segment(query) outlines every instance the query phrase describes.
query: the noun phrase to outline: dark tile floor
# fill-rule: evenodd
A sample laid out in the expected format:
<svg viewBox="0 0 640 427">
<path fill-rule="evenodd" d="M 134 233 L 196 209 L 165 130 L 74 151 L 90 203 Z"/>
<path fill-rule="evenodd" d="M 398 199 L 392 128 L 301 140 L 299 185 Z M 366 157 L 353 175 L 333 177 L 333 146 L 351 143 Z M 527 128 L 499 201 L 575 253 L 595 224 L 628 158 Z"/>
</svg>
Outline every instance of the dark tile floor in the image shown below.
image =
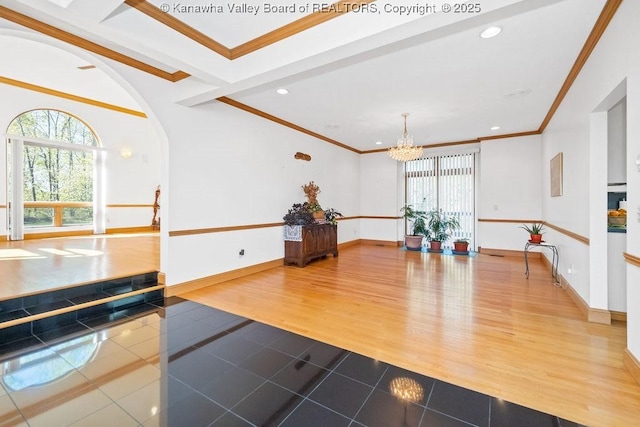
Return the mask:
<svg viewBox="0 0 640 427">
<path fill-rule="evenodd" d="M 328 427 L 351 426 L 415 427 L 434 426 L 576 426 L 571 422 L 424 376 L 357 354 L 180 298 L 171 298 L 159 306 L 147 303 L 147 313 L 143 309 L 81 321 L 83 328 L 68 328 L 71 335 L 51 334 L 51 340 L 30 336 L 29 341 L 40 345 L 27 351 L 5 345 L 0 360 L 0 425 L 50 426 L 255 426 Z"/>
</svg>

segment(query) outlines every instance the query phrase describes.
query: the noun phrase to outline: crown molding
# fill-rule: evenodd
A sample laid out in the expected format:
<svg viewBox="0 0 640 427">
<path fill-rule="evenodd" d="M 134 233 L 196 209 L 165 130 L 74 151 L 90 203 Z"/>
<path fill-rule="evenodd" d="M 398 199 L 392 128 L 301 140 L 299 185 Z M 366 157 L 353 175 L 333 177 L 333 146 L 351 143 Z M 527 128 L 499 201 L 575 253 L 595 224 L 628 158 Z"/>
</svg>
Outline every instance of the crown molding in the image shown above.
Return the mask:
<svg viewBox="0 0 640 427">
<path fill-rule="evenodd" d="M 172 82 L 176 82 L 190 76 L 182 71 L 177 71 L 173 73 L 168 72 L 98 44 L 30 17 L 0 5 L 0 17 L 7 20 L 22 26 L 75 46 L 121 63 Z"/>
<path fill-rule="evenodd" d="M 609 24 L 623 0 L 608 0 L 586 41 L 571 69 L 561 88 L 539 128 L 537 132 L 542 133 L 546 128 L 584 66 Z"/>
</svg>

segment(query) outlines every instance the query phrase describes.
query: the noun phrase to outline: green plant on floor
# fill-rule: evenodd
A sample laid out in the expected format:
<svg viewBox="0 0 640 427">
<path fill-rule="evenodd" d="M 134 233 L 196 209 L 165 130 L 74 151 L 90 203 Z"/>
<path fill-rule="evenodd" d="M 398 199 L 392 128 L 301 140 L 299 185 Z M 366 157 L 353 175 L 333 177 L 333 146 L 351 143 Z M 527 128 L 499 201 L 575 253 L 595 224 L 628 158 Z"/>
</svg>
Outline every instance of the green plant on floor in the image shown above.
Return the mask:
<svg viewBox="0 0 640 427">
<path fill-rule="evenodd" d="M 441 209 L 435 209 L 426 213 L 427 229 L 426 237 L 429 242 L 444 242 L 448 240 L 452 233 L 460 228 L 460 224 L 456 216 L 447 216 Z"/>
<path fill-rule="evenodd" d="M 408 235 L 417 236 L 425 236 L 427 232 L 426 223 L 426 212 L 421 210 L 416 210 L 410 205 L 405 205 L 401 210 L 402 216 L 408 221 L 407 230 L 412 230 L 406 234 Z"/>
</svg>

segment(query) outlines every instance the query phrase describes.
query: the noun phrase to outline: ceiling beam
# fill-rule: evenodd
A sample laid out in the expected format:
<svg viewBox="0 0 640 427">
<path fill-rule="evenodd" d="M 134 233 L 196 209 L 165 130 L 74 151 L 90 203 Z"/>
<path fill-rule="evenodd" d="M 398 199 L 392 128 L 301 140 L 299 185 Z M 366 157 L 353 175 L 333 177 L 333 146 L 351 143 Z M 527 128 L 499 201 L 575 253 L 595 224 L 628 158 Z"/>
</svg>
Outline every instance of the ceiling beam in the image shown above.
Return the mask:
<svg viewBox="0 0 640 427">
<path fill-rule="evenodd" d="M 322 9 L 276 29 L 233 48 L 227 47 L 152 4 L 145 0 L 125 0 L 124 3 L 153 19 L 196 42 L 229 60 L 233 60 L 241 57 L 283 40 L 297 34 L 352 11 L 356 10 L 360 6 L 373 2 L 377 0 L 341 0 Z"/>
</svg>

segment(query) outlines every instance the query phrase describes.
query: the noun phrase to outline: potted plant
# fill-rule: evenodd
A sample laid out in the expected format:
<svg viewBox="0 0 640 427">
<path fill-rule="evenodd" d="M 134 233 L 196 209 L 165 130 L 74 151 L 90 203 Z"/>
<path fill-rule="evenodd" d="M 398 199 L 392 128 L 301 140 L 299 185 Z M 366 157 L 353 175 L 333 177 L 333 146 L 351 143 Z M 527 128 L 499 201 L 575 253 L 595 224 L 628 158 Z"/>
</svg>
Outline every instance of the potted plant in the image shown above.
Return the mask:
<svg viewBox="0 0 640 427">
<path fill-rule="evenodd" d="M 542 238 L 545 222 L 535 222 L 530 225 L 523 224 L 520 228 L 524 229 L 530 234 L 530 238 L 529 243 L 542 243 Z"/>
<path fill-rule="evenodd" d="M 307 198 L 307 205 L 308 209 L 312 212 L 313 217 L 318 220 L 321 220 L 325 218 L 325 215 L 323 210 L 317 199 L 317 196 L 321 191 L 318 185 L 314 181 L 310 181 L 309 183 L 304 185 L 302 188 Z"/>
<path fill-rule="evenodd" d="M 464 238 L 459 238 L 454 241 L 454 253 L 459 254 L 468 254 L 468 247 L 469 243 L 468 239 Z"/>
<path fill-rule="evenodd" d="M 426 214 L 427 226 L 427 231 L 426 235 L 427 239 L 430 243 L 430 251 L 435 252 L 442 252 L 442 243 L 448 240 L 452 232 L 460 228 L 460 225 L 457 218 L 453 216 L 449 217 L 444 214 L 441 209 L 434 209 Z"/>
<path fill-rule="evenodd" d="M 342 218 L 343 216 L 341 213 L 336 210 L 332 208 L 328 208 L 324 210 L 324 215 L 326 223 L 333 224 L 331 225 L 336 225 L 337 223 L 337 218 Z"/>
<path fill-rule="evenodd" d="M 315 223 L 315 220 L 313 214 L 309 208 L 308 203 L 294 203 L 290 209 L 289 209 L 287 214 L 285 214 L 283 218 L 285 225 L 293 226 L 298 225 L 309 225 Z"/>
<path fill-rule="evenodd" d="M 401 209 L 404 218 L 408 221 L 407 230 L 411 229 L 411 232 L 405 235 L 405 247 L 409 250 L 419 251 L 422 247 L 422 241 L 426 233 L 426 226 L 425 217 L 426 213 L 423 211 L 414 209 L 411 205 L 407 205 Z"/>
</svg>

